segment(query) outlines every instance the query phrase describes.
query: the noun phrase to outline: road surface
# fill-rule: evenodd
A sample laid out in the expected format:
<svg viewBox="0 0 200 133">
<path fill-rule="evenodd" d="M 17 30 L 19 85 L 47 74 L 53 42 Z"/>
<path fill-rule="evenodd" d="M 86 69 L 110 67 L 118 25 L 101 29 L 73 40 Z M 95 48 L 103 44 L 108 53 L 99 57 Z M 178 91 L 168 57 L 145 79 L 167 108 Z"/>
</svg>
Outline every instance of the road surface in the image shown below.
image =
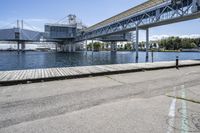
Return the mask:
<svg viewBox="0 0 200 133">
<path fill-rule="evenodd" d="M 196 66 L 192 67 L 187 67 L 179 69 L 170 69 L 150 71 L 104 76 L 76 79 L 47 82 L 10 86 L 0 87 L 0 133 L 84 133 L 175 133 L 181 133 L 200 132 L 200 66 Z"/>
</svg>

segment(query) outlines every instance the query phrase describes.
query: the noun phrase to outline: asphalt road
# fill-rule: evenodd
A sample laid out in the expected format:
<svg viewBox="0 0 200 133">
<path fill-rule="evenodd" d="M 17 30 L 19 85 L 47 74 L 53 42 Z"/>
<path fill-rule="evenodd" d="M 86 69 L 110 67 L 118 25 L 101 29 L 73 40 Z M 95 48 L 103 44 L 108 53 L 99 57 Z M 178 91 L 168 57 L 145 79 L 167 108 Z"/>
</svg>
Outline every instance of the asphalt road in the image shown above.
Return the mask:
<svg viewBox="0 0 200 133">
<path fill-rule="evenodd" d="M 132 73 L 105 76 L 48 82 L 14 86 L 0 87 L 0 133 L 86 133 L 164 133 L 168 133 L 181 132 L 185 133 L 194 132 L 200 132 L 200 66 L 181 68 L 180 70 L 170 69 L 151 71 Z"/>
</svg>

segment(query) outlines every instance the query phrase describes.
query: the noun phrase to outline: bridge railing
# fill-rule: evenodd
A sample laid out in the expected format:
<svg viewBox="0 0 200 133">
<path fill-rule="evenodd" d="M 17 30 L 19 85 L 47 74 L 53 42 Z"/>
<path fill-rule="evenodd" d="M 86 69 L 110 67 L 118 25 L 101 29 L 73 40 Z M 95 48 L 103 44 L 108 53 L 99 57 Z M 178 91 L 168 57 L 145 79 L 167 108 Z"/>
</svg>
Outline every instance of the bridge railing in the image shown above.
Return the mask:
<svg viewBox="0 0 200 133">
<path fill-rule="evenodd" d="M 140 12 L 145 10 L 156 6 L 160 4 L 161 4 L 167 0 L 163 1 L 165 0 L 150 0 L 142 4 L 132 8 L 128 10 L 117 15 L 103 21 L 99 23 L 95 24 L 95 25 L 90 27 L 85 30 L 87 32 L 97 29 L 115 22 L 123 19 L 132 15 Z M 170 1 L 172 0 L 168 0 L 166 1 Z"/>
<path fill-rule="evenodd" d="M 194 0 L 178 0 L 182 2 L 178 3 L 174 3 L 170 1 L 166 1 L 166 2 L 153 8 L 147 9 L 146 10 L 136 14 L 134 14 L 130 17 L 125 18 L 114 23 L 110 23 L 110 24 L 91 31 L 82 32 L 80 36 L 77 37 L 76 41 L 78 41 L 100 37 L 115 34 L 124 33 L 126 32 L 133 31 L 137 28 L 135 27 L 143 28 L 147 28 L 156 26 L 161 25 L 188 20 L 198 18 L 200 15 L 199 9 L 195 11 L 193 11 L 193 9 L 196 4 L 196 2 L 194 5 Z"/>
</svg>

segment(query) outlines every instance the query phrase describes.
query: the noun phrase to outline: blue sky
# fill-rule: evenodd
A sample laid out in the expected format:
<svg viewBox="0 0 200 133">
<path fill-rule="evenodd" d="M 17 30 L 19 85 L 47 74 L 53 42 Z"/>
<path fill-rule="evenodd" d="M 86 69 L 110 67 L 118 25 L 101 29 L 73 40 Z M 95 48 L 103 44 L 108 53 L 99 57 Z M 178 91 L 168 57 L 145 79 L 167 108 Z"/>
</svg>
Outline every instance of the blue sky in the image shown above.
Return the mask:
<svg viewBox="0 0 200 133">
<path fill-rule="evenodd" d="M 60 19 L 69 14 L 76 14 L 81 21 L 88 26 L 90 26 L 94 24 L 107 18 L 117 14 L 130 8 L 141 3 L 145 2 L 145 0 L 87 0 L 1 0 L 0 5 L 0 28 L 10 23 L 14 22 L 18 19 L 23 19 L 29 24 L 35 27 L 40 30 L 43 30 L 44 23 L 55 22 Z M 159 27 L 157 27 L 150 29 L 150 36 L 153 38 L 158 38 L 161 36 L 170 36 L 174 35 L 181 36 L 189 36 L 200 35 L 200 30 L 197 30 L 200 24 L 200 19 L 194 20 L 175 24 Z M 141 32 L 141 37 L 142 39 L 145 33 Z"/>
</svg>

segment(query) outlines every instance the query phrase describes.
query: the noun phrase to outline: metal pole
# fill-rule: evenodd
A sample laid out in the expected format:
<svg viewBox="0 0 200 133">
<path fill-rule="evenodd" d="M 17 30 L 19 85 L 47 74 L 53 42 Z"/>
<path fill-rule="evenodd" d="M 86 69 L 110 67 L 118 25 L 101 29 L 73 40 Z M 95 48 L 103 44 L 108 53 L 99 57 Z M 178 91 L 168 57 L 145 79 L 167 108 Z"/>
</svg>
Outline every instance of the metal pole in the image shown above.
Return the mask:
<svg viewBox="0 0 200 133">
<path fill-rule="evenodd" d="M 139 58 L 138 53 L 139 39 L 139 30 L 137 25 L 136 28 L 136 43 L 135 47 L 136 51 L 136 61 L 138 61 L 138 56 Z"/>
<path fill-rule="evenodd" d="M 179 56 L 176 56 L 176 69 L 179 69 Z"/>
<path fill-rule="evenodd" d="M 149 51 L 148 52 L 149 46 L 149 29 L 146 29 L 146 59 L 150 58 L 149 57 L 148 53 Z"/>
</svg>

